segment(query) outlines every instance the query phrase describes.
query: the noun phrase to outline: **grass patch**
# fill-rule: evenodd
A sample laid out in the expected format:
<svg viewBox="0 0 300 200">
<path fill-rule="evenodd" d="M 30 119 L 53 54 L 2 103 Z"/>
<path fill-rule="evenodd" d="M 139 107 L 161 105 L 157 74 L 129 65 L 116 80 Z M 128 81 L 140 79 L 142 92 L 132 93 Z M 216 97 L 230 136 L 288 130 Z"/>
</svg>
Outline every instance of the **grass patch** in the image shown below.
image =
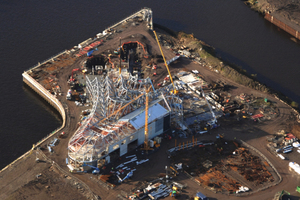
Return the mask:
<svg viewBox="0 0 300 200">
<path fill-rule="evenodd" d="M 177 36 L 179 40 L 180 39 L 185 38 L 194 39 L 194 36 L 192 32 L 192 34 L 188 34 L 184 32 L 182 32 L 180 31 Z"/>
</svg>

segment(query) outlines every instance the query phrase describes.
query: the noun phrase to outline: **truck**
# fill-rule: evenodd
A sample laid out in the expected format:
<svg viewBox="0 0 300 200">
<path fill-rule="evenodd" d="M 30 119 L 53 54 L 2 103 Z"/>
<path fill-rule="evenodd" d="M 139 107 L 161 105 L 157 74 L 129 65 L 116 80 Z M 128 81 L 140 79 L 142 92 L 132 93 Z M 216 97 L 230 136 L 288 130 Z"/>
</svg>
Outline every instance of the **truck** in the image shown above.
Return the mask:
<svg viewBox="0 0 300 200">
<path fill-rule="evenodd" d="M 208 200 L 208 199 L 205 195 L 200 192 L 197 192 L 195 198 L 194 196 L 194 200 Z"/>
<path fill-rule="evenodd" d="M 83 166 L 88 166 L 93 169 L 92 174 L 99 174 L 100 173 L 100 169 L 94 166 L 86 164 L 87 163 L 83 163 Z"/>
<path fill-rule="evenodd" d="M 65 132 L 61 132 L 58 137 L 59 138 L 64 138 L 65 136 Z"/>
<path fill-rule="evenodd" d="M 71 100 L 72 98 L 72 90 L 70 88 L 67 93 L 66 98 L 67 100 Z"/>
</svg>

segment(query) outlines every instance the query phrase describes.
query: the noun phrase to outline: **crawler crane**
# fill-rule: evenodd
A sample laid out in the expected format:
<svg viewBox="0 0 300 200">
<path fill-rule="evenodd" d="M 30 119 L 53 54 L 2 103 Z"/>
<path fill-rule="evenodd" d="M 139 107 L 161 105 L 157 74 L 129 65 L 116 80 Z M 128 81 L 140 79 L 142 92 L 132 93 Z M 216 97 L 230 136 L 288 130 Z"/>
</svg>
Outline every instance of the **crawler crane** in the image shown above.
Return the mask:
<svg viewBox="0 0 300 200">
<path fill-rule="evenodd" d="M 169 74 L 170 79 L 173 86 L 173 90 L 172 93 L 176 95 L 178 92 L 175 87 L 172 76 L 171 75 L 169 68 L 164 55 L 159 41 L 157 36 L 156 31 L 153 30 L 153 32 L 155 36 L 157 42 L 163 58 L 165 65 Z"/>
</svg>

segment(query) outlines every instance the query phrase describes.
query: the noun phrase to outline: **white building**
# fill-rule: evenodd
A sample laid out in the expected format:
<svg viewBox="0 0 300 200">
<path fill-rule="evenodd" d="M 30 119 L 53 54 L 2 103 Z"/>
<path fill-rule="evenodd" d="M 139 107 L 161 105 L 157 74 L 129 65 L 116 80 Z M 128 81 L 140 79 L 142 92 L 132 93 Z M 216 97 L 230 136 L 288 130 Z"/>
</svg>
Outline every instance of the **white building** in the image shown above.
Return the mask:
<svg viewBox="0 0 300 200">
<path fill-rule="evenodd" d="M 144 129 L 145 125 L 145 94 L 145 89 L 151 87 L 152 84 L 150 79 L 136 80 L 136 78 L 127 73 L 120 75 L 117 73 L 109 73 L 107 77 L 96 78 L 91 82 L 87 76 L 87 91 L 93 104 L 91 111 L 87 118 L 81 122 L 81 125 L 70 140 L 68 147 L 68 156 L 71 164 L 87 162 L 94 165 L 100 159 L 106 159 L 108 163 L 111 157 L 124 155 L 129 151 L 144 143 L 145 139 L 145 133 Z M 162 90 L 149 92 L 148 127 L 148 138 L 151 139 L 161 134 L 170 128 L 170 122 L 173 116 L 179 113 L 182 117 L 182 112 L 181 99 L 175 96 L 169 96 L 169 91 Z"/>
</svg>

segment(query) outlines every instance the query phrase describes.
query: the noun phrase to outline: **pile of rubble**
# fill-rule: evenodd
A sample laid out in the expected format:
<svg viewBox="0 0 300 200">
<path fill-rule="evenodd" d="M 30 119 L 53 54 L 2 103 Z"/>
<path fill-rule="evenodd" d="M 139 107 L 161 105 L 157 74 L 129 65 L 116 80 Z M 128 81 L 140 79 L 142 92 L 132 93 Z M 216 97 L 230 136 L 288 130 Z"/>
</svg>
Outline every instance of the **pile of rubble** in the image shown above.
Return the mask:
<svg viewBox="0 0 300 200">
<path fill-rule="evenodd" d="M 260 158 L 257 156 L 252 155 L 247 149 L 240 147 L 235 151 L 233 152 L 233 156 L 230 156 L 225 162 L 224 160 L 224 165 L 234 171 L 236 171 L 248 181 L 252 182 L 256 185 L 262 184 L 266 182 L 271 182 L 275 181 L 271 173 L 267 170 L 266 166 L 269 166 L 268 163 L 262 163 Z"/>
<path fill-rule="evenodd" d="M 250 188 L 255 189 L 263 184 L 273 182 L 274 178 L 268 169 L 269 167 L 268 162 L 263 162 L 258 156 L 251 154 L 249 150 L 239 146 L 237 142 L 233 141 L 226 141 L 223 137 L 223 135 L 219 135 L 213 145 L 200 145 L 176 151 L 176 154 L 172 155 L 171 160 L 174 163 L 182 162 L 182 169 L 195 178 L 193 179 L 203 186 L 208 188 L 214 191 L 228 194 L 233 193 L 245 192 L 250 190 Z"/>
<path fill-rule="evenodd" d="M 242 185 L 235 180 L 226 176 L 220 171 L 219 171 L 217 166 L 210 169 L 204 174 L 199 176 L 200 177 L 195 178 L 195 181 L 199 183 L 204 186 L 213 188 L 215 191 L 220 192 L 230 192 L 232 193 L 239 189 Z"/>
<path fill-rule="evenodd" d="M 143 199 L 149 197 L 149 199 L 158 199 L 165 198 L 169 196 L 178 196 L 180 195 L 182 191 L 186 186 L 174 181 L 167 181 L 164 179 L 160 178 L 143 184 L 139 183 L 137 188 L 133 189 L 131 193 L 127 196 L 127 198 L 132 200 L 139 199 Z"/>
</svg>

